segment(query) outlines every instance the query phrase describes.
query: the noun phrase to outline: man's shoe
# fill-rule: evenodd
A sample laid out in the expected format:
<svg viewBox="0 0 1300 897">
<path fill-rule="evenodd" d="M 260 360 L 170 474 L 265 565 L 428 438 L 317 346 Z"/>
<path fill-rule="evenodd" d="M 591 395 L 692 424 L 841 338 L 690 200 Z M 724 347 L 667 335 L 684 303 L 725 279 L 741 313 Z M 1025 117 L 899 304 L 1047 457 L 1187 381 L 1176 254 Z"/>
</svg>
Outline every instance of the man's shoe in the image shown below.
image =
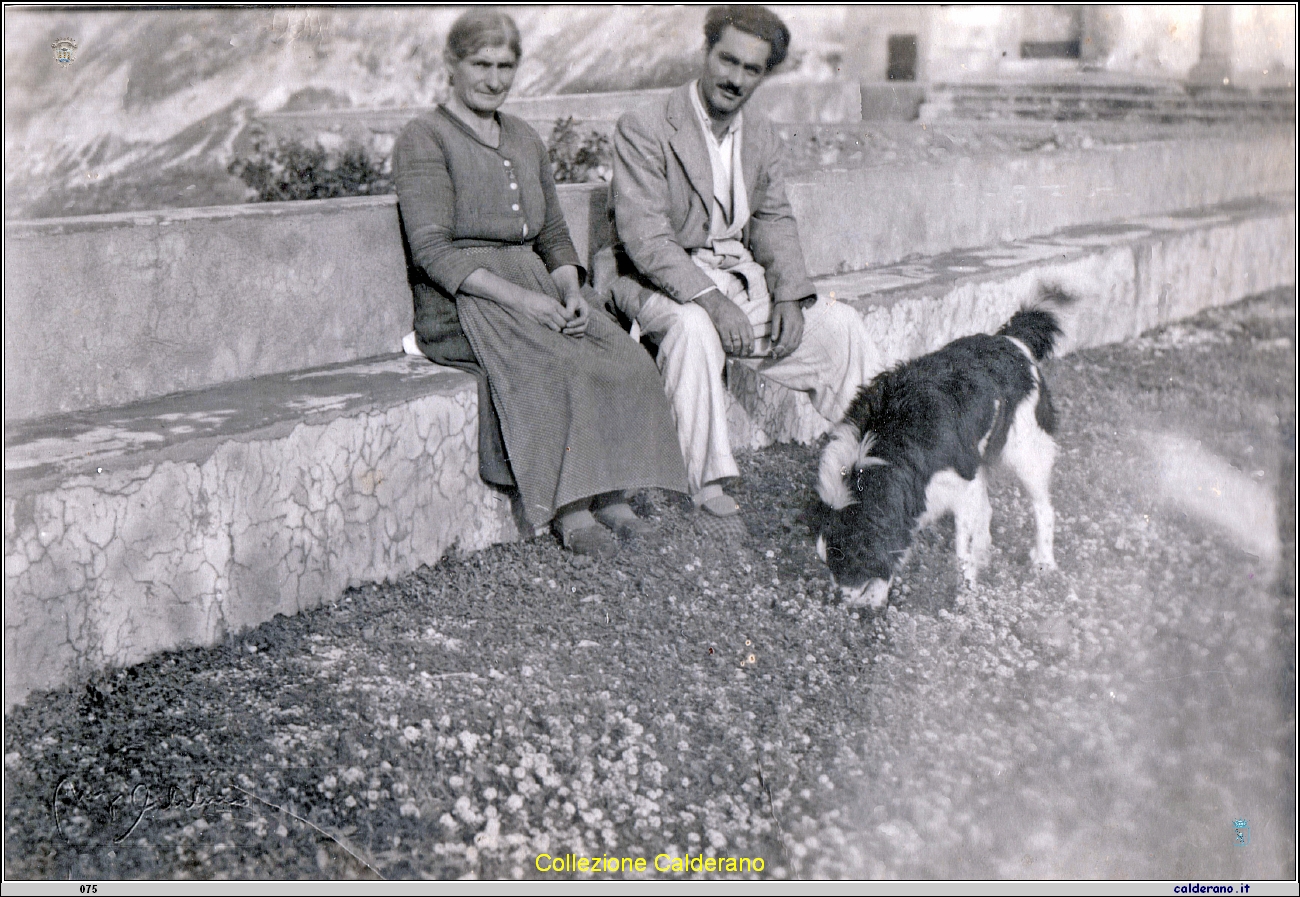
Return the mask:
<svg viewBox="0 0 1300 897">
<path fill-rule="evenodd" d="M 723 493 L 711 497 L 697 505 L 700 511 L 713 517 L 725 519 L 739 516 L 740 509 L 734 498 Z"/>
</svg>

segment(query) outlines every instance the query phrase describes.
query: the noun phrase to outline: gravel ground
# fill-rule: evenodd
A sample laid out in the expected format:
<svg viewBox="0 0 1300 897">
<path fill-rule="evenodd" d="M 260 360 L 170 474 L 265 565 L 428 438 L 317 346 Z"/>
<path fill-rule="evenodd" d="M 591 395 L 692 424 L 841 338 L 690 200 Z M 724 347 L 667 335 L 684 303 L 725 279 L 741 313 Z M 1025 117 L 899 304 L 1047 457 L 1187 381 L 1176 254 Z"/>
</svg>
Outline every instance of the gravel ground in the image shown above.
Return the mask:
<svg viewBox="0 0 1300 897">
<path fill-rule="evenodd" d="M 662 519 L 666 545 L 586 564 L 543 539 L 453 557 L 396 582 L 349 591 L 318 611 L 273 621 L 218 647 L 175 652 L 30 701 L 5 718 L 5 871 L 8 878 L 355 878 L 538 877 L 536 854 L 763 857 L 763 871 L 738 876 L 1295 878 L 1295 292 L 1287 290 L 1047 366 L 1063 421 L 1055 483 L 1058 573 L 1030 571 L 1031 512 L 1012 481 L 994 479 L 994 559 L 979 588 L 963 589 L 952 553 L 951 523 L 923 536 L 885 615 L 857 615 L 836 604 L 800 514 L 813 484 L 816 450 L 786 445 L 742 457 L 738 495 L 753 534 L 747 546 L 721 551 L 702 543 L 682 505 L 656 492 L 640 497 L 641 511 Z M 1219 458 L 1241 497 L 1274 496 L 1280 509 L 1281 577 L 1247 538 L 1186 511 L 1197 506 L 1160 490 L 1161 446 L 1178 444 Z M 1232 821 L 1249 820 L 1251 845 L 1234 848 Z"/>
</svg>

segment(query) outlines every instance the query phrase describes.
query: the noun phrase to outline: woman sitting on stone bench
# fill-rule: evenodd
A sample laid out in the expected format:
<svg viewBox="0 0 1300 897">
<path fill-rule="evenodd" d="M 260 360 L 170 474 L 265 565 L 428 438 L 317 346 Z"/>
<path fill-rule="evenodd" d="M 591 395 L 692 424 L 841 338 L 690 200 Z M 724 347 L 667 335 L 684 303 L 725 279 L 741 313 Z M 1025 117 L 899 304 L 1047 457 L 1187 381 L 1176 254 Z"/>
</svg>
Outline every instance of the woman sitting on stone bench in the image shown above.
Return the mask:
<svg viewBox="0 0 1300 897">
<path fill-rule="evenodd" d="M 510 89 L 520 55 L 519 31 L 510 17 L 490 9 L 475 9 L 460 17 L 450 30 L 444 55 L 453 86 L 450 101 L 407 125 L 394 147 L 393 168 L 402 219 L 415 267 L 415 328 L 418 347 L 432 361 L 475 372 L 480 381 L 480 471 L 488 482 L 519 488 L 524 519 L 534 527 L 550 522 L 564 545 L 576 553 L 610 557 L 618 548 L 609 530 L 626 539 L 649 535 L 654 527 L 634 514 L 623 492 L 647 486 L 685 492 L 685 473 L 673 422 L 654 362 L 611 318 L 589 308 L 580 288 L 585 275 L 561 213 L 546 147 L 536 132 L 520 119 L 498 112 Z"/>
</svg>

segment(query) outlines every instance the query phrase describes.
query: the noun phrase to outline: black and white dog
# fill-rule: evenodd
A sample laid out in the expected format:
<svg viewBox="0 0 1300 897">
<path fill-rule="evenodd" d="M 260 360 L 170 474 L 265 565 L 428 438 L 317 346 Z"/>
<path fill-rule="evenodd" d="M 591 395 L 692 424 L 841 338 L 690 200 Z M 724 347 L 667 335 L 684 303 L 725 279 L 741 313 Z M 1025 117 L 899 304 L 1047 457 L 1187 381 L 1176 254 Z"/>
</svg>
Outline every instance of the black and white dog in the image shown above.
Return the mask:
<svg viewBox="0 0 1300 897">
<path fill-rule="evenodd" d="M 952 511 L 956 527 L 956 552 L 966 580 L 973 584 L 989 555 L 991 510 L 986 489 L 986 468 L 1004 463 L 1025 486 L 1034 508 L 1037 532 L 1031 559 L 1041 567 L 1054 567 L 1053 544 L 1054 514 L 1049 493 L 1055 453 L 1056 416 L 1038 362 L 1049 356 L 1062 332 L 1054 310 L 1073 301 L 1058 288 L 1044 288 L 1038 305 L 1018 311 L 996 335 L 975 335 L 958 339 L 939 350 L 882 373 L 861 389 L 821 456 L 817 492 L 823 504 L 812 516 L 819 532 L 818 550 L 849 606 L 884 607 L 895 571 L 901 566 L 917 530 Z"/>
</svg>

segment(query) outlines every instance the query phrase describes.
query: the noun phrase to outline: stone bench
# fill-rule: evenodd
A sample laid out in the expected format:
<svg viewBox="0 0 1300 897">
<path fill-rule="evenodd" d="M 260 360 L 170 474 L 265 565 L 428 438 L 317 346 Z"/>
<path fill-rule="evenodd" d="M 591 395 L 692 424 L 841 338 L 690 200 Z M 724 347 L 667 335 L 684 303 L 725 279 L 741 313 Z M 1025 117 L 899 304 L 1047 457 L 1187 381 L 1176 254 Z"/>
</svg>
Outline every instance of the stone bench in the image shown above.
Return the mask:
<svg viewBox="0 0 1300 897">
<path fill-rule="evenodd" d="M 389 579 L 436 560 L 455 543 L 470 550 L 518 535 L 506 497 L 480 483 L 476 473 L 476 391 L 471 378 L 415 359 L 391 356 L 261 377 L 185 393 L 6 425 L 5 461 L 6 708 L 36 689 L 58 686 L 95 669 L 135 662 L 157 651 L 213 641 L 271 618 L 320 605 L 351 583 Z M 820 294 L 858 309 L 886 363 L 931 350 L 958 336 L 999 326 L 1045 279 L 1062 283 L 1083 297 L 1068 319 L 1065 350 L 1117 340 L 1202 309 L 1295 282 L 1295 212 L 1290 196 L 1063 230 L 1051 235 L 915 260 L 816 281 Z M 783 390 L 733 362 L 729 419 L 738 447 L 757 447 L 776 440 L 811 441 L 827 428 L 802 395 Z"/>
</svg>

